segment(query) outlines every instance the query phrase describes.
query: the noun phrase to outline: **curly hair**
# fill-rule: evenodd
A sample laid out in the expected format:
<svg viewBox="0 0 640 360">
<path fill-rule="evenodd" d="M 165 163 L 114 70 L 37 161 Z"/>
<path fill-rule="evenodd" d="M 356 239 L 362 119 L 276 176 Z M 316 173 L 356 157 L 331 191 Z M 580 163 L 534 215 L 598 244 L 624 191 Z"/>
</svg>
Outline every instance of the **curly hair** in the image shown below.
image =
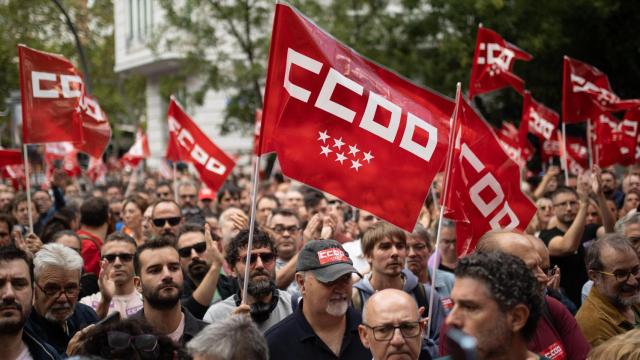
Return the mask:
<svg viewBox="0 0 640 360">
<path fill-rule="evenodd" d="M 460 259 L 455 271 L 456 278 L 471 278 L 483 282 L 487 287 L 489 296 L 495 301 L 503 312 L 509 311 L 519 304 L 525 304 L 530 312 L 526 323 L 521 332 L 526 341 L 530 340 L 534 334 L 538 320 L 541 315 L 544 301 L 533 273 L 521 259 L 512 255 L 499 251 L 479 252 Z"/>
<path fill-rule="evenodd" d="M 239 259 L 239 254 L 241 249 L 247 248 L 249 237 L 249 230 L 245 229 L 240 231 L 230 242 L 227 246 L 225 259 L 229 265 L 233 267 Z M 277 256 L 277 251 L 274 242 L 266 232 L 256 228 L 254 232 L 252 247 L 253 249 L 268 248 L 272 251 L 273 254 Z"/>
</svg>

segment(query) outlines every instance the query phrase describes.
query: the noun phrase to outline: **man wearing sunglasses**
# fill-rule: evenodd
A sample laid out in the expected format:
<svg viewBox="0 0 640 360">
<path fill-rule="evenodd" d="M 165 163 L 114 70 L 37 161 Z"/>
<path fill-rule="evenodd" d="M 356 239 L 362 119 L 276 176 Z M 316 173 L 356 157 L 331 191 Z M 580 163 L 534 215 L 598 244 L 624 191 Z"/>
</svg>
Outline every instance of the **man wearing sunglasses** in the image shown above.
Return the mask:
<svg viewBox="0 0 640 360">
<path fill-rule="evenodd" d="M 80 300 L 81 303 L 92 307 L 101 319 L 116 311 L 119 312 L 121 317 L 125 318 L 138 312 L 143 307 L 142 295 L 135 289 L 134 280 L 133 257 L 136 250 L 136 244 L 134 238 L 122 233 L 113 233 L 107 237 L 101 251 L 102 258 L 101 271 L 99 277 L 99 285 L 100 291 L 94 294 L 85 297 Z"/>
<path fill-rule="evenodd" d="M 227 247 L 226 260 L 233 270 L 233 274 L 238 280 L 239 290 L 237 294 L 211 306 L 204 316 L 204 321 L 212 323 L 224 319 L 233 314 L 244 313 L 249 313 L 260 330 L 264 332 L 292 313 L 291 297 L 287 292 L 277 289 L 275 285 L 275 261 L 277 252 L 275 246 L 267 233 L 256 229 L 254 233 L 253 244 L 250 256 L 250 267 L 248 283 L 247 298 L 243 302 L 241 290 L 243 287 L 248 251 L 249 230 L 241 230 Z"/>
<path fill-rule="evenodd" d="M 184 276 L 184 288 L 181 300 L 184 306 L 197 318 L 201 319 L 211 304 L 229 297 L 237 292 L 237 282 L 227 277 L 222 270 L 223 259 L 220 249 L 219 241 L 214 241 L 208 224 L 204 226 L 188 223 L 181 226 L 178 236 L 177 247 L 180 258 L 180 263 Z"/>
<path fill-rule="evenodd" d="M 610 234 L 590 245 L 587 256 L 588 273 L 593 285 L 585 301 L 576 314 L 576 319 L 584 335 L 594 348 L 612 337 L 626 332 L 635 328 L 640 324 L 640 263 L 638 255 L 629 240 L 620 234 Z"/>
<path fill-rule="evenodd" d="M 154 235 L 156 238 L 162 235 L 171 235 L 176 236 L 178 231 L 179 226 L 183 223 L 181 214 L 181 210 L 178 204 L 172 200 L 159 200 L 153 208 L 151 217 L 152 221 L 152 228 Z"/>
<path fill-rule="evenodd" d="M 43 340 L 52 345 L 60 355 L 65 354 L 69 342 L 76 332 L 80 331 L 85 327 L 98 321 L 98 317 L 92 308 L 83 304 L 78 304 L 78 297 L 80 290 L 80 277 L 83 264 L 82 257 L 75 251 L 63 245 L 55 243 L 45 244 L 36 254 L 34 260 L 34 281 L 35 287 L 33 309 L 27 323 L 29 330 L 36 334 Z"/>
<path fill-rule="evenodd" d="M 410 360 L 415 360 L 419 359 L 423 332 L 426 326 L 426 319 L 420 319 L 421 315 L 416 302 L 410 295 L 403 291 L 395 289 L 385 289 L 374 294 L 365 305 L 363 311 L 363 322 L 359 327 L 360 339 L 365 347 L 370 349 L 374 360 L 385 360 L 391 358 L 400 358 Z"/>
</svg>

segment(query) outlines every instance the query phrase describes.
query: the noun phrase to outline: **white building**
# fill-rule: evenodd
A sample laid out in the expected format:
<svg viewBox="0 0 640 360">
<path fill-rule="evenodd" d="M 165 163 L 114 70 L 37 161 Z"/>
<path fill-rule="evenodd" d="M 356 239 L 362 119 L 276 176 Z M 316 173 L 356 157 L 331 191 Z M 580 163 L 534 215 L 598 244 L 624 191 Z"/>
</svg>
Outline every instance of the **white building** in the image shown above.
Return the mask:
<svg viewBox="0 0 640 360">
<path fill-rule="evenodd" d="M 147 132 L 151 154 L 147 164 L 152 167 L 158 167 L 164 157 L 168 135 L 166 114 L 169 100 L 161 97 L 159 87 L 160 80 L 177 69 L 180 65 L 183 53 L 178 51 L 152 51 L 147 45 L 154 28 L 163 23 L 163 8 L 153 0 L 115 0 L 114 5 L 115 49 L 115 71 L 124 74 L 138 74 L 146 76 L 146 118 L 148 125 Z M 252 144 L 252 137 L 248 135 L 234 134 L 220 135 L 219 131 L 224 115 L 224 111 L 227 99 L 224 93 L 209 91 L 202 106 L 188 108 L 187 111 L 209 138 L 229 154 L 241 151 L 250 151 Z M 197 86 L 197 79 L 191 79 L 187 84 L 186 93 L 194 92 Z"/>
</svg>

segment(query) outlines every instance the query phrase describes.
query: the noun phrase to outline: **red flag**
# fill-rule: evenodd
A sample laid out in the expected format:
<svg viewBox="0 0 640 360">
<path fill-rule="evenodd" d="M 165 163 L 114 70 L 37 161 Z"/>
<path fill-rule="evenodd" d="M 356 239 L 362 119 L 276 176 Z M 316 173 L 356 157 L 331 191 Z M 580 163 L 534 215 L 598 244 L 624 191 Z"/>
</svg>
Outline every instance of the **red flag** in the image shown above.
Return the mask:
<svg viewBox="0 0 640 360">
<path fill-rule="evenodd" d="M 397 75 L 364 58 L 317 27 L 287 4 L 277 4 L 271 46 L 261 133 L 261 154 L 275 150 L 285 175 L 333 195 L 359 208 L 364 209 L 391 223 L 408 230 L 413 229 L 432 180 L 444 161 L 449 131 L 449 120 L 454 104 L 444 97 L 414 85 Z"/>
<path fill-rule="evenodd" d="M 447 176 L 444 202 L 445 216 L 456 221 L 457 244 L 456 248 L 459 256 L 463 256 L 472 252 L 481 236 L 489 230 L 501 228 L 509 230 L 516 229 L 524 231 L 536 211 L 535 204 L 520 190 L 520 172 L 517 164 L 512 161 L 502 149 L 489 125 L 473 111 L 473 109 L 460 97 L 457 112 L 455 145 L 450 172 Z"/>
<path fill-rule="evenodd" d="M 627 111 L 619 125 L 619 129 L 620 137 L 618 143 L 621 155 L 621 164 L 627 166 L 640 162 L 640 123 L 640 107 L 632 110 Z"/>
<path fill-rule="evenodd" d="M 469 100 L 477 95 L 510 86 L 520 93 L 524 91 L 524 81 L 512 72 L 514 60 L 530 61 L 533 57 L 514 45 L 506 41 L 498 33 L 486 28 L 478 27 L 477 41 L 475 50 L 469 89 Z"/>
<path fill-rule="evenodd" d="M 46 144 L 44 150 L 44 158 L 47 168 L 47 179 L 50 181 L 53 177 L 53 173 L 56 168 L 55 161 L 60 161 L 60 168 L 64 170 L 68 176 L 73 177 L 81 174 L 81 169 L 77 159 L 78 151 L 71 142 L 60 142 L 56 143 Z"/>
<path fill-rule="evenodd" d="M 601 167 L 607 167 L 619 162 L 622 160 L 620 149 L 618 143 L 620 139 L 618 121 L 607 113 L 602 113 L 592 121 L 593 129 L 594 162 Z"/>
<path fill-rule="evenodd" d="M 607 111 L 611 112 L 631 109 L 640 106 L 640 100 L 621 100 L 613 91 L 609 82 L 607 75 L 596 68 L 583 62 L 565 56 L 563 70 L 563 121 L 567 123 L 576 123 L 585 121 L 590 118 L 594 119 L 601 113 Z"/>
<path fill-rule="evenodd" d="M 96 99 L 90 96 L 86 95 L 81 98 L 80 108 L 84 110 L 79 113 L 82 122 L 84 143 L 78 144 L 74 144 L 78 150 L 84 152 L 93 157 L 101 157 L 108 145 L 110 141 L 112 133 L 110 125 L 106 114 L 101 108 Z"/>
<path fill-rule="evenodd" d="M 561 136 L 560 131 L 556 131 L 556 135 L 549 140 L 545 140 L 542 142 L 541 155 L 541 161 L 546 163 L 550 159 L 554 157 L 558 157 L 562 156 L 562 140 Z"/>
<path fill-rule="evenodd" d="M 7 166 L 15 165 L 19 165 L 23 164 L 23 159 L 21 150 L 4 149 L 0 149 L 0 168 Z"/>
<path fill-rule="evenodd" d="M 521 143 L 519 138 L 512 136 L 508 136 L 504 128 L 504 121 L 503 123 L 503 129 L 502 129 L 496 133 L 496 138 L 502 147 L 504 151 L 509 157 L 513 161 L 521 167 L 523 167 L 526 165 L 526 161 L 531 157 L 532 153 L 527 143 Z"/>
<path fill-rule="evenodd" d="M 542 141 L 547 140 L 551 140 L 556 133 L 559 121 L 559 114 L 533 99 L 529 91 L 524 92 L 522 116 L 519 131 L 520 142 L 527 143 L 527 134 L 530 133 L 536 136 Z"/>
<path fill-rule="evenodd" d="M 26 189 L 26 180 L 24 164 L 18 165 L 13 165 L 2 167 L 0 167 L 0 177 L 9 179 L 13 187 L 17 190 L 21 190 Z"/>
<path fill-rule="evenodd" d="M 566 140 L 568 165 L 569 170 L 575 175 L 579 175 L 589 169 L 589 155 L 587 143 L 585 139 L 580 137 L 570 136 L 566 136 Z"/>
<path fill-rule="evenodd" d="M 126 154 L 122 157 L 121 161 L 125 164 L 135 167 L 138 165 L 140 161 L 150 156 L 149 146 L 147 137 L 139 128 L 136 134 L 136 138 L 134 143 Z"/>
<path fill-rule="evenodd" d="M 104 163 L 102 157 L 95 157 L 89 156 L 89 163 L 87 171 L 87 176 L 95 183 L 103 183 L 106 181 L 107 167 Z"/>
<path fill-rule="evenodd" d="M 200 175 L 201 179 L 210 189 L 217 190 L 224 182 L 235 166 L 235 161 L 232 159 L 212 142 L 189 117 L 174 98 L 172 97 L 169 105 L 168 116 L 171 143 L 175 146 L 177 158 L 182 161 L 186 161 L 192 163 Z"/>
</svg>

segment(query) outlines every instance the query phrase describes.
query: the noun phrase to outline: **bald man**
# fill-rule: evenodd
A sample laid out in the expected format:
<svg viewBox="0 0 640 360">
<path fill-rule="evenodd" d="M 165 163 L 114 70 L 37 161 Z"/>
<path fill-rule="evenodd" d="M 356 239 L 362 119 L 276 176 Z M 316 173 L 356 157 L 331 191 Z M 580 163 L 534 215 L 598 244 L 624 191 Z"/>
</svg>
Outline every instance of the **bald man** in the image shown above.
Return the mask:
<svg viewBox="0 0 640 360">
<path fill-rule="evenodd" d="M 551 359 L 565 358 L 570 359 L 585 359 L 590 349 L 589 345 L 580 330 L 575 319 L 565 306 L 557 300 L 549 296 L 545 296 L 545 309 L 537 325 L 533 338 L 528 345 L 528 349 Z M 502 230 L 494 230 L 486 233 L 479 241 L 477 248 L 478 252 L 502 251 L 521 258 L 532 271 L 539 285 L 541 292 L 545 292 L 548 280 L 546 273 L 542 270 L 543 260 L 536 248 L 533 241 L 542 241 L 536 238 L 531 239 L 521 234 Z"/>
<path fill-rule="evenodd" d="M 400 359 L 411 360 L 417 360 L 420 355 L 423 334 L 426 324 L 426 319 L 420 320 L 423 309 L 419 309 L 414 298 L 405 291 L 394 289 L 385 289 L 372 295 L 365 304 L 363 311 L 363 321 L 358 330 L 362 344 L 371 351 L 374 360 Z"/>
</svg>

